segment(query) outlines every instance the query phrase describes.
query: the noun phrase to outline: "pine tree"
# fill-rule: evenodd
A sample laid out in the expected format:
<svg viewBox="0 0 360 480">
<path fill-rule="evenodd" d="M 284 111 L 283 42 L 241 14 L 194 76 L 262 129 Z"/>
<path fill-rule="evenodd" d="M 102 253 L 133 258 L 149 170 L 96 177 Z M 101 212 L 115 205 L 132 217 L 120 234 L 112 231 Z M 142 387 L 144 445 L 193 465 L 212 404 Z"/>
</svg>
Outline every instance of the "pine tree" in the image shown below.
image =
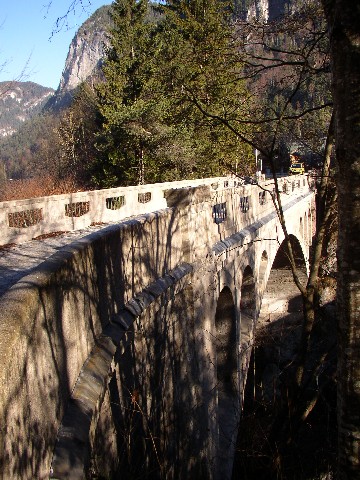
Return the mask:
<svg viewBox="0 0 360 480">
<path fill-rule="evenodd" d="M 113 6 L 113 19 L 114 27 L 111 33 L 111 46 L 104 68 L 105 82 L 98 87 L 100 112 L 102 116 L 102 133 L 98 140 L 98 148 L 101 153 L 101 162 L 97 163 L 94 177 L 98 185 L 105 187 L 109 186 L 219 175 L 225 173 L 224 164 L 229 164 L 233 170 L 245 159 L 252 156 L 251 150 L 240 142 L 238 136 L 225 127 L 221 119 L 223 115 L 242 115 L 246 106 L 246 90 L 242 82 L 237 81 L 239 66 L 230 19 L 231 9 L 227 3 L 219 0 L 186 2 L 182 1 L 172 1 L 161 7 L 162 16 L 156 17 L 157 23 L 148 21 L 147 4 L 144 0 L 117 0 Z M 205 107 L 212 112 L 212 118 L 202 112 L 201 107 Z"/>
<path fill-rule="evenodd" d="M 104 153 L 99 170 L 94 174 L 100 186 L 110 186 L 118 184 L 124 184 L 145 183 L 145 169 L 150 160 L 149 154 L 153 140 L 154 102 L 144 94 L 151 70 L 151 31 L 155 26 L 146 21 L 148 4 L 145 0 L 116 0 L 113 5 L 112 17 L 114 26 L 111 32 L 111 46 L 106 63 L 103 69 L 106 81 L 98 87 L 100 112 L 103 120 L 103 130 L 98 142 L 98 149 Z"/>
<path fill-rule="evenodd" d="M 158 40 L 159 73 L 172 100 L 172 120 L 174 124 L 181 124 L 184 129 L 192 134 L 193 168 L 197 176 L 206 176 L 224 173 L 223 163 L 229 164 L 235 171 L 235 165 L 244 163 L 244 169 L 252 150 L 240 142 L 238 136 L 225 127 L 222 121 L 223 116 L 230 118 L 246 115 L 247 94 L 244 82 L 238 81 L 239 73 L 242 66 L 238 60 L 233 26 L 231 22 L 232 12 L 230 3 L 220 0 L 199 1 L 170 0 L 163 8 L 165 17 Z M 205 115 L 201 110 L 205 110 L 212 115 Z"/>
</svg>

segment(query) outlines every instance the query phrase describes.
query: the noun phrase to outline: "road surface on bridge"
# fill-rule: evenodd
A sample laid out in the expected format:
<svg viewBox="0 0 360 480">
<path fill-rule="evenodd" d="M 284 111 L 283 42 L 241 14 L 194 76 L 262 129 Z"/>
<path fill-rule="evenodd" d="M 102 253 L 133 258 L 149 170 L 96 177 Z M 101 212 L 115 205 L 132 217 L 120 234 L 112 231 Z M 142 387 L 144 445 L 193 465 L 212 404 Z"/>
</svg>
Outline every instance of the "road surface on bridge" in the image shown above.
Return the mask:
<svg viewBox="0 0 360 480">
<path fill-rule="evenodd" d="M 0 246 L 0 297 L 17 282 L 33 270 L 52 255 L 61 249 L 70 245 L 71 243 L 118 222 L 109 224 L 93 225 L 81 230 L 62 232 L 47 235 L 46 238 L 36 239 L 16 245 L 12 244 L 4 246 Z"/>
</svg>

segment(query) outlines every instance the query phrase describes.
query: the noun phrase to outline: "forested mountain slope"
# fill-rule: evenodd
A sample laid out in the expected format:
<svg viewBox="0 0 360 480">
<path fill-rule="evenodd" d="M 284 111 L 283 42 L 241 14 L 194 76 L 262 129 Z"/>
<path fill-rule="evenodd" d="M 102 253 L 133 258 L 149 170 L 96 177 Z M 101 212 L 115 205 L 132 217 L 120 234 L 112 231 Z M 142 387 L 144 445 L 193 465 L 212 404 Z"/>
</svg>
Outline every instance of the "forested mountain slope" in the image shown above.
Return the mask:
<svg viewBox="0 0 360 480">
<path fill-rule="evenodd" d="M 12 134 L 27 120 L 40 112 L 49 97 L 55 92 L 51 89 L 32 82 L 24 82 L 10 81 L 8 82 L 0 82 L 0 137 L 5 137 Z"/>
</svg>

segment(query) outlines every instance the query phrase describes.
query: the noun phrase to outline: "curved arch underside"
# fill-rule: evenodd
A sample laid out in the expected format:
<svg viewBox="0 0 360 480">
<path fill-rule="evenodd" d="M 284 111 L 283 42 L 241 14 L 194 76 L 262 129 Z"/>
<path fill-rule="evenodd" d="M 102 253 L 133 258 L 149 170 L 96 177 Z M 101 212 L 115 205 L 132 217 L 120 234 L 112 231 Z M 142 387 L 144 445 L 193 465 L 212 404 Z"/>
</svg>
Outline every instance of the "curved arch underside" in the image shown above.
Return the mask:
<svg viewBox="0 0 360 480">
<path fill-rule="evenodd" d="M 289 261 L 287 247 L 284 240 L 278 250 L 273 262 L 262 300 L 259 322 L 260 325 L 267 322 L 273 321 L 290 313 L 302 311 L 302 305 L 299 291 L 295 285 Z M 296 264 L 300 280 L 305 283 L 307 279 L 306 262 L 300 242 L 294 235 L 290 235 L 293 250 Z"/>
</svg>

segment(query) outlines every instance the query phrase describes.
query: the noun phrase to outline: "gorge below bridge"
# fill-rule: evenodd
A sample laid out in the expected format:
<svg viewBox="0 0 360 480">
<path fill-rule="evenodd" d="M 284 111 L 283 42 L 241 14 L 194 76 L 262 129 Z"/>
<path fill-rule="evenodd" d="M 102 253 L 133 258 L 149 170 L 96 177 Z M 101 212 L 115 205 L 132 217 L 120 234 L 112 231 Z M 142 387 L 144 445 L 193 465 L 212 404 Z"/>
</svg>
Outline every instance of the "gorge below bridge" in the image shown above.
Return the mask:
<svg viewBox="0 0 360 480">
<path fill-rule="evenodd" d="M 281 289 L 270 285 L 272 274 L 281 263 L 284 237 L 272 200 L 274 181 L 264 179 L 258 184 L 245 184 L 237 178 L 217 178 L 105 190 L 2 203 L 0 207 L 0 244 L 30 241 L 40 247 L 53 232 L 67 232 L 93 225 L 93 231 L 60 247 L 7 288 L 0 297 L 0 432 L 0 479 L 31 479 L 140 478 L 183 479 L 231 479 L 236 439 L 249 362 L 259 316 L 270 316 L 271 305 L 281 300 Z M 315 216 L 314 193 L 306 175 L 278 178 L 286 223 L 300 263 L 307 269 Z"/>
</svg>

